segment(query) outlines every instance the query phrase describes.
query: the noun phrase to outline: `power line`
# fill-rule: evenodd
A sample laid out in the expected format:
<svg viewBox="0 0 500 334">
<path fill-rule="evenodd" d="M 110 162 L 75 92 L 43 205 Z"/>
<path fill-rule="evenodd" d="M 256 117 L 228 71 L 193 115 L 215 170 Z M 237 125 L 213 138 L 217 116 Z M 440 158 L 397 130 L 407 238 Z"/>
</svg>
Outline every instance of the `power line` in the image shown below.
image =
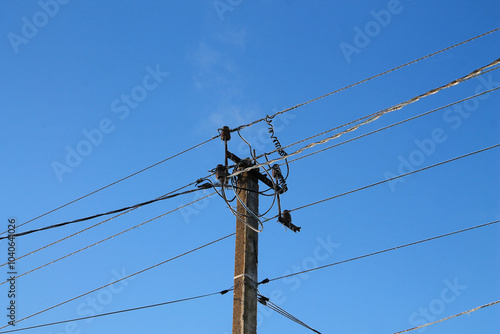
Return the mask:
<svg viewBox="0 0 500 334">
<path fill-rule="evenodd" d="M 118 209 L 103 213 L 97 214 L 90 216 L 74 220 L 51 225 L 40 228 L 18 233 L 12 234 L 8 236 L 0 237 L 0 240 L 9 238 L 22 236 L 46 230 L 60 227 L 68 225 L 93 219 L 104 216 L 118 213 L 129 210 L 138 208 L 147 205 L 160 201 L 173 198 L 182 195 L 202 190 L 205 190 L 202 188 L 196 188 L 179 193 L 175 194 L 162 196 L 158 198 L 126 207 Z"/>
<path fill-rule="evenodd" d="M 127 176 L 109 184 L 75 199 L 67 203 L 31 219 L 23 223 L 18 225 L 18 227 L 22 226 L 38 219 L 58 210 L 69 205 L 103 190 L 134 176 L 152 168 L 174 158 L 188 152 L 205 144 L 219 137 L 215 136 L 180 152 L 166 158 L 154 164 L 140 170 Z M 6 231 L 0 233 L 0 235 L 7 233 Z"/>
<path fill-rule="evenodd" d="M 228 289 L 217 292 L 180 299 L 159 303 L 126 309 L 89 316 L 71 319 L 48 323 L 27 327 L 21 328 L 5 331 L 0 332 L 0 334 L 9 333 L 27 330 L 60 324 L 88 319 L 101 317 L 134 311 L 162 306 L 172 304 L 194 300 L 216 295 L 223 295 L 232 290 L 233 289 Z"/>
<path fill-rule="evenodd" d="M 278 115 L 285 113 L 329 96 L 371 80 L 410 65 L 438 54 L 449 50 L 500 30 L 500 27 L 499 27 L 450 46 L 422 57 L 385 71 L 378 74 L 362 80 L 328 93 L 321 96 L 296 105 L 292 107 L 280 111 L 270 116 L 265 117 L 244 125 L 240 126 L 230 131 L 236 131 L 263 121 L 269 118 L 273 118 Z M 219 137 L 215 136 L 200 143 L 180 152 L 166 158 L 156 163 L 100 188 L 86 194 L 58 207 L 33 218 L 17 226 L 22 226 L 47 215 L 71 204 L 105 189 L 134 176 L 176 157 L 201 146 Z M 6 231 L 0 233 L 0 235 L 7 233 Z"/>
<path fill-rule="evenodd" d="M 157 267 L 171 261 L 187 255 L 194 252 L 206 247 L 214 244 L 226 239 L 236 234 L 232 233 L 225 236 L 205 244 L 173 257 L 141 270 L 134 273 L 126 276 L 104 285 L 77 296 L 69 299 L 47 308 L 20 319 L 13 323 L 18 323 L 25 320 L 45 312 L 58 307 L 72 301 L 109 286 L 121 281 L 137 275 Z M 0 328 L 1 329 L 8 327 L 10 325 L 5 325 Z"/>
<path fill-rule="evenodd" d="M 413 242 L 382 250 L 370 253 L 341 261 L 332 263 L 325 265 L 313 268 L 290 274 L 277 277 L 270 279 L 265 279 L 258 284 L 265 284 L 274 281 L 298 275 L 305 273 L 327 268 L 330 267 L 341 264 L 369 257 L 387 252 L 397 250 L 403 248 L 430 241 L 469 231 L 472 230 L 496 224 L 500 222 L 500 220 L 496 220 L 491 222 L 467 228 L 452 232 Z"/>
<path fill-rule="evenodd" d="M 314 152 L 296 158 L 288 161 L 290 163 L 319 153 L 330 149 L 367 136 L 390 128 L 407 122 L 427 115 L 435 112 L 452 106 L 472 99 L 477 97 L 500 89 L 500 86 L 492 89 L 474 95 L 452 103 L 446 105 L 423 113 L 406 119 L 392 124 L 370 132 L 364 134 L 344 141 L 324 148 Z M 283 163 L 279 166 L 285 165 L 287 163 Z"/>
<path fill-rule="evenodd" d="M 311 203 L 301 206 L 291 210 L 289 210 L 290 212 L 302 209 L 311 206 L 340 197 L 359 191 L 397 179 L 429 169 L 445 164 L 486 151 L 500 146 L 500 143 L 492 146 L 463 155 L 425 167 L 406 173 L 381 181 L 374 183 L 340 194 L 333 196 Z"/>
<path fill-rule="evenodd" d="M 104 223 L 112 220 L 120 216 L 130 212 L 138 208 L 134 208 L 127 211 L 118 214 L 93 225 L 92 225 L 65 237 L 57 240 L 44 246 L 16 258 L 16 262 L 23 258 L 30 255 L 54 245 L 58 243 L 68 239 L 83 232 L 91 229 L 100 225 Z M 196 181 L 189 184 L 176 189 L 157 198 L 160 198 L 171 194 L 179 191 L 187 187 L 197 183 L 199 181 Z M 2 267 L 8 264 L 8 261 L 0 266 Z"/>
<path fill-rule="evenodd" d="M 465 314 L 469 314 L 480 309 L 495 305 L 499 303 L 500 303 L 500 300 L 496 300 L 498 301 L 493 302 L 474 308 L 470 310 L 453 315 L 433 322 L 427 323 L 423 325 L 398 332 L 394 333 L 395 334 L 399 334 L 411 331 L 425 327 L 454 318 Z"/>
<path fill-rule="evenodd" d="M 354 83 L 323 95 L 278 112 L 271 115 L 254 121 L 250 123 L 242 125 L 230 131 L 237 131 L 242 129 L 253 125 L 266 120 L 268 118 L 273 118 L 278 115 L 285 113 L 303 106 L 316 101 L 353 87 L 389 73 L 410 65 L 431 57 L 438 54 L 449 50 L 472 41 L 476 39 L 480 38 L 500 30 L 500 27 L 484 33 L 463 41 L 448 47 L 432 53 L 401 65 L 385 71 L 378 74 Z"/>
<path fill-rule="evenodd" d="M 341 197 L 375 186 L 401 178 L 413 174 L 445 164 L 473 155 L 495 148 L 500 146 L 500 143 L 492 146 L 466 154 L 444 161 L 403 174 L 377 182 L 358 188 L 336 195 L 320 200 L 289 210 L 288 212 L 296 211 L 325 202 L 331 200 Z M 264 222 L 271 220 L 278 217 L 276 214 L 275 216 L 265 219 Z"/>
<path fill-rule="evenodd" d="M 357 129 L 361 126 L 372 122 L 378 119 L 382 116 L 390 112 L 402 109 L 404 107 L 421 99 L 434 94 L 442 90 L 456 85 L 481 74 L 481 72 L 489 68 L 500 64 L 500 58 L 499 58 L 489 64 L 479 68 L 460 78 L 454 80 L 442 86 L 433 89 L 389 108 L 387 108 L 374 114 L 370 115 L 371 117 L 353 126 L 352 127 L 316 142 L 311 143 L 289 154 L 258 164 L 233 172 L 233 173 L 227 177 L 233 177 L 248 171 L 262 167 L 290 157 L 298 154 L 317 145 L 324 144 L 345 134 L 353 131 Z"/>
<path fill-rule="evenodd" d="M 316 333 L 321 334 L 320 332 L 314 329 L 303 322 L 286 311 L 277 305 L 273 303 L 266 297 L 260 294 L 258 294 L 258 300 L 262 305 L 266 306 L 271 309 L 285 317 Z"/>
<path fill-rule="evenodd" d="M 124 233 L 125 233 L 150 222 L 165 216 L 180 209 L 202 200 L 211 196 L 215 194 L 212 193 L 186 204 L 162 214 L 158 216 L 141 223 L 122 231 L 108 237 L 99 241 L 65 255 L 28 271 L 22 274 L 16 276 L 16 279 L 38 270 L 47 266 L 55 263 L 63 259 L 76 254 L 82 251 L 90 248 Z M 0 283 L 2 285 L 8 282 L 8 280 Z"/>
<path fill-rule="evenodd" d="M 280 149 L 285 149 L 298 144 L 312 139 L 331 132 L 342 128 L 347 126 L 367 119 L 375 116 L 387 109 L 382 110 L 362 117 L 351 121 L 311 136 L 290 144 L 283 147 Z M 279 149 L 275 149 L 275 150 L 262 154 L 256 157 L 256 159 L 266 156 L 279 151 Z M 492 71 L 496 70 L 500 68 L 500 65 L 490 69 L 482 72 L 477 75 L 483 75 Z M 480 93 L 474 96 L 478 96 L 497 89 L 498 87 L 493 89 L 486 92 Z M 358 127 L 351 129 L 350 131 L 346 130 L 347 133 L 354 130 Z M 291 161 L 299 160 L 300 159 L 295 159 Z M 437 109 L 433 111 L 440 110 Z M 342 132 L 339 136 L 343 134 Z M 468 99 L 462 100 L 464 101 Z M 285 164 L 280 164 L 283 165 Z"/>
</svg>

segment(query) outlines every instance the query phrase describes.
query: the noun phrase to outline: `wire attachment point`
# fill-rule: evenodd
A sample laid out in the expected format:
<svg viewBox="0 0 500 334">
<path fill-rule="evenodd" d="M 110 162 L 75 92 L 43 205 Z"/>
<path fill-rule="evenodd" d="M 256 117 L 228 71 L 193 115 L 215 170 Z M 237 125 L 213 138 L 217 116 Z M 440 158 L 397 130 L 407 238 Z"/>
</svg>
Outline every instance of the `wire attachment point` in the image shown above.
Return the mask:
<svg viewBox="0 0 500 334">
<path fill-rule="evenodd" d="M 278 217 L 278 221 L 283 225 L 288 228 L 294 232 L 300 232 L 301 228 L 296 226 L 291 222 L 292 220 L 291 215 L 289 210 L 284 210 L 280 216 Z"/>
</svg>

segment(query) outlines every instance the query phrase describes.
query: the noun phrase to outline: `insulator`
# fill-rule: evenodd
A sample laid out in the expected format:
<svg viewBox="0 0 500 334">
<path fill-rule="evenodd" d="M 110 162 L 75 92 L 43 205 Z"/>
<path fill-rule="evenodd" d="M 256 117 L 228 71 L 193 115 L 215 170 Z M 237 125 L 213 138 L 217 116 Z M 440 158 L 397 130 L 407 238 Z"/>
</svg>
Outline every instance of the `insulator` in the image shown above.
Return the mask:
<svg viewBox="0 0 500 334">
<path fill-rule="evenodd" d="M 224 126 L 221 130 L 220 134 L 222 142 L 223 141 L 229 141 L 231 138 L 230 130 L 228 126 Z"/>
<path fill-rule="evenodd" d="M 279 218 L 279 221 L 285 224 L 287 224 L 291 223 L 292 219 L 289 210 L 284 210 Z"/>
<path fill-rule="evenodd" d="M 278 164 L 274 164 L 271 168 L 272 168 L 272 174 L 273 178 L 278 178 L 281 174 L 281 172 Z"/>
<path fill-rule="evenodd" d="M 284 210 L 278 218 L 278 221 L 286 227 L 293 231 L 294 232 L 300 232 L 301 228 L 291 223 L 291 216 L 289 210 Z"/>
<path fill-rule="evenodd" d="M 249 158 L 244 158 L 246 159 L 242 159 L 238 164 L 238 167 L 241 168 L 246 168 L 253 165 L 253 163 L 251 159 Z"/>
<path fill-rule="evenodd" d="M 218 164 L 216 168 L 215 174 L 216 178 L 216 179 L 221 180 L 225 179 L 228 175 L 227 170 L 225 166 L 221 164 Z"/>
</svg>

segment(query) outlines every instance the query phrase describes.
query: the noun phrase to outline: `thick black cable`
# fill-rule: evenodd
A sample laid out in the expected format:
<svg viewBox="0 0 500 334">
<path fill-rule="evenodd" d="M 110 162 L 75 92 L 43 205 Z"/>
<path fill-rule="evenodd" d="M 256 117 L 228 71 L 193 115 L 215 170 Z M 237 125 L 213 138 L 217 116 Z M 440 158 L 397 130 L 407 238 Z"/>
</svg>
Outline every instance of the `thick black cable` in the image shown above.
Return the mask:
<svg viewBox="0 0 500 334">
<path fill-rule="evenodd" d="M 103 190 L 134 176 L 152 168 L 174 158 L 185 153 L 201 146 L 219 137 L 215 136 L 180 152 L 166 158 L 154 164 L 140 170 L 127 176 L 109 184 L 75 199 L 67 203 L 38 216 L 31 219 L 23 223 L 18 225 L 18 227 L 22 226 L 38 219 L 58 210 L 69 205 Z M 6 231 L 0 233 L 0 235 L 7 233 Z"/>
<path fill-rule="evenodd" d="M 72 237 L 96 227 L 102 224 L 117 218 L 118 217 L 128 213 L 138 208 L 134 208 L 127 211 L 125 211 L 112 217 L 106 219 L 95 224 L 73 233 L 57 240 L 31 251 L 16 258 L 16 262 L 23 258 L 30 255 L 47 248 Z M 159 197 L 160 198 L 177 192 L 183 189 L 198 183 L 199 180 L 196 181 L 178 188 L 167 193 Z M 8 264 L 8 261 L 0 266 L 2 267 Z"/>
<path fill-rule="evenodd" d="M 48 323 L 27 327 L 21 328 L 5 331 L 0 332 L 0 334 L 9 333 L 27 330 L 50 326 L 60 324 L 101 317 L 123 313 L 145 309 L 183 302 L 204 298 L 211 296 L 218 295 L 223 295 L 232 290 L 233 289 L 228 289 L 217 292 L 180 299 L 159 303 L 153 304 L 137 307 L 119 310 L 95 315 L 77 318 L 70 319 L 54 322 Z"/>
<path fill-rule="evenodd" d="M 477 39 L 500 30 L 500 27 L 468 39 L 448 47 L 432 53 L 401 65 L 385 71 L 378 74 L 362 80 L 341 88 L 328 93 L 318 97 L 296 105 L 292 107 L 279 111 L 272 115 L 259 119 L 247 124 L 242 125 L 236 128 L 230 131 L 237 131 L 242 129 L 253 125 L 266 120 L 268 118 L 273 118 L 278 115 L 291 111 L 300 107 L 324 98 L 353 87 L 371 80 L 389 73 L 410 65 L 431 57 L 438 54 L 449 50 Z"/>
<path fill-rule="evenodd" d="M 354 83 L 321 96 L 280 111 L 274 114 L 257 120 L 247 124 L 243 125 L 231 130 L 233 132 L 266 120 L 266 118 L 273 118 L 278 115 L 285 113 L 298 108 L 302 106 L 353 87 L 378 77 L 389 73 L 431 57 L 438 54 L 449 50 L 500 30 L 500 27 L 473 37 L 448 47 L 411 61 L 378 74 Z M 40 218 L 87 197 L 136 175 L 178 156 L 203 145 L 219 137 L 219 135 L 217 135 L 200 143 L 180 152 L 149 166 L 118 180 L 80 197 L 67 203 L 29 220 L 17 226 L 24 225 Z M 0 235 L 7 233 L 6 231 L 0 233 Z"/>
<path fill-rule="evenodd" d="M 34 268 L 28 271 L 21 274 L 16 275 L 16 279 L 48 266 L 55 263 L 68 257 L 76 254 L 107 241 L 112 239 L 120 235 L 130 231 L 165 216 L 192 204 L 214 195 L 213 193 L 207 195 L 171 210 L 164 213 L 148 220 L 135 225 L 112 235 L 84 247 L 60 257 L 53 260 L 40 266 Z M 10 281 L 7 280 L 0 283 L 2 285 Z"/>
<path fill-rule="evenodd" d="M 290 274 L 277 277 L 270 279 L 265 279 L 258 284 L 266 284 L 266 283 L 286 278 L 298 275 L 305 273 L 327 268 L 337 265 L 369 257 L 387 252 L 392 251 L 411 246 L 418 244 L 427 242 L 438 239 L 465 232 L 484 227 L 489 226 L 496 224 L 500 222 L 500 220 L 496 220 L 488 223 L 482 224 L 467 228 L 447 233 L 432 237 L 409 243 L 397 246 L 374 252 L 352 258 L 320 266 L 313 268 Z"/>
<path fill-rule="evenodd" d="M 47 308 L 20 319 L 13 323 L 18 323 L 25 320 L 50 310 L 82 297 L 99 290 L 114 284 L 121 281 L 125 280 L 142 273 L 182 257 L 206 247 L 212 245 L 228 238 L 235 235 L 237 233 L 232 233 L 215 240 L 200 246 L 168 259 L 143 269 L 132 274 L 128 275 L 104 285 L 77 296 L 69 299 Z M 10 325 L 5 325 L 0 328 L 1 329 L 8 327 Z"/>
<path fill-rule="evenodd" d="M 119 209 L 114 210 L 104 213 L 102 213 L 74 220 L 51 225 L 40 228 L 18 233 L 12 234 L 8 236 L 0 237 L 0 240 L 5 239 L 12 237 L 17 237 L 26 235 L 46 230 L 64 226 L 93 219 L 104 216 L 118 213 L 129 210 L 138 208 L 147 205 L 160 201 L 173 198 L 182 195 L 202 190 L 205 188 L 197 188 L 175 194 L 163 196 L 155 199 L 140 203 L 130 206 Z"/>
</svg>

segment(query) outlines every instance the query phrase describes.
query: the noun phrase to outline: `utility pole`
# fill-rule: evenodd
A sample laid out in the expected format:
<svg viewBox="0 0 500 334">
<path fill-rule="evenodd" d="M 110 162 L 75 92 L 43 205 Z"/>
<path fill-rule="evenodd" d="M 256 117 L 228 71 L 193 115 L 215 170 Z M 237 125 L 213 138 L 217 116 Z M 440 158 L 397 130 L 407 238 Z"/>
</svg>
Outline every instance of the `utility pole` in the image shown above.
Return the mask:
<svg viewBox="0 0 500 334">
<path fill-rule="evenodd" d="M 257 309 L 258 269 L 258 254 L 259 206 L 259 180 L 275 191 L 278 199 L 279 214 L 278 221 L 288 228 L 297 233 L 301 229 L 292 224 L 290 213 L 286 209 L 281 214 L 279 195 L 286 191 L 286 184 L 278 167 L 273 167 L 275 181 L 270 180 L 266 175 L 261 174 L 258 169 L 253 169 L 238 175 L 236 193 L 238 198 L 236 220 L 236 236 L 233 304 L 233 313 L 232 334 L 257 334 Z M 225 164 L 217 166 L 215 174 L 222 187 L 227 182 L 228 172 L 228 159 L 232 160 L 236 165 L 236 169 L 246 168 L 253 164 L 252 160 L 248 158 L 243 160 L 228 151 L 228 142 L 231 138 L 229 127 L 225 126 L 220 130 L 220 135 L 225 144 Z"/>
<path fill-rule="evenodd" d="M 257 176 L 250 172 L 246 172 L 239 175 L 237 191 L 242 203 L 238 202 L 237 207 L 237 211 L 240 216 L 236 220 L 236 234 L 235 257 L 233 308 L 233 317 L 232 334 L 255 334 L 257 325 L 257 281 L 258 277 L 257 273 L 258 263 L 258 233 L 247 226 L 248 225 L 258 230 L 258 221 L 252 214 L 258 215 L 258 189 L 259 189 Z"/>
</svg>

